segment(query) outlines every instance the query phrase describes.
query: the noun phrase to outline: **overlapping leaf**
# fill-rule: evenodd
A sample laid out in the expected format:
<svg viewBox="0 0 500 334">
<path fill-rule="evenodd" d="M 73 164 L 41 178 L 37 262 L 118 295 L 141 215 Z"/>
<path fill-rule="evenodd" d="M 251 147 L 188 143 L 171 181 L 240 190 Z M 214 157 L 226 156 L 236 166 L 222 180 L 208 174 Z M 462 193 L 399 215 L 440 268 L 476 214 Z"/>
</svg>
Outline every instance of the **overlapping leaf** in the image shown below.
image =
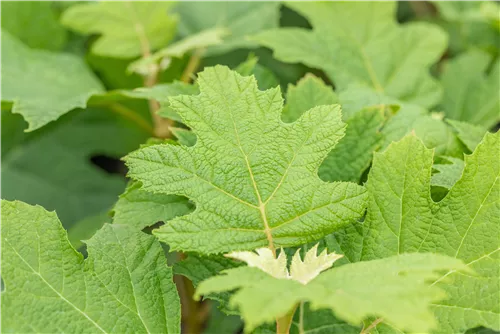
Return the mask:
<svg viewBox="0 0 500 334">
<path fill-rule="evenodd" d="M 429 304 L 445 297 L 439 287 L 431 286 L 428 282 L 441 276 L 440 271 L 453 269 L 458 271 L 465 266 L 458 260 L 446 256 L 429 254 L 407 254 L 389 258 L 346 265 L 326 271 L 305 285 L 290 279 L 278 279 L 259 269 L 246 266 L 228 270 L 219 275 L 202 282 L 197 289 L 197 296 L 208 293 L 237 290 L 230 299 L 230 305 L 239 309 L 245 322 L 246 330 L 250 331 L 260 324 L 273 321 L 291 311 L 300 302 L 309 301 L 314 309 L 326 308 L 333 310 L 336 315 L 354 325 L 358 325 L 369 316 L 383 317 L 386 321 L 406 330 L 417 332 L 424 332 L 432 328 L 435 322 L 432 313 L 428 308 Z M 370 277 L 369 284 L 366 277 Z"/>
<path fill-rule="evenodd" d="M 29 47 L 37 49 L 43 49 L 56 51 L 61 49 L 66 40 L 67 34 L 65 30 L 58 22 L 54 11 L 52 7 L 53 3 L 50 1 L 9 1 L 2 4 L 1 17 L 1 24 L 2 30 L 6 31 L 20 40 Z"/>
<path fill-rule="evenodd" d="M 339 90 L 344 90 L 353 85 L 369 87 L 379 93 L 383 93 L 394 98 L 428 107 L 435 105 L 440 100 L 441 92 L 438 83 L 429 75 L 429 66 L 436 62 L 444 51 L 446 46 L 446 36 L 439 28 L 423 23 L 400 25 L 395 20 L 396 2 L 373 2 L 367 3 L 345 2 L 290 2 L 286 5 L 307 18 L 314 30 L 295 28 L 282 28 L 261 33 L 253 38 L 263 45 L 272 48 L 277 59 L 287 62 L 300 62 L 314 68 L 323 69 Z M 384 56 L 380 56 L 382 49 Z"/>
<path fill-rule="evenodd" d="M 500 14 L 500 8 L 495 1 L 432 1 L 440 15 L 435 22 L 439 24 L 449 33 L 449 50 L 452 55 L 472 49 L 479 48 L 489 53 L 494 56 L 498 55 L 498 40 L 500 37 L 500 30 L 498 24 L 498 18 Z"/>
<path fill-rule="evenodd" d="M 177 216 L 183 215 L 188 213 L 192 210 L 192 206 L 185 197 L 173 195 L 153 194 L 144 191 L 140 189 L 140 183 L 135 182 L 131 182 L 124 193 L 119 198 L 113 209 L 113 222 L 116 224 L 122 224 L 133 225 L 139 230 L 152 225 L 158 222 L 165 222 Z"/>
<path fill-rule="evenodd" d="M 141 2 L 123 1 L 111 1 L 107 2 L 86 3 L 73 6 L 64 12 L 61 20 L 64 25 L 83 34 L 101 34 L 100 38 L 92 45 L 92 52 L 98 55 L 122 58 L 135 57 L 165 46 L 174 36 L 177 22 L 177 17 L 168 14 L 174 2 L 163 2 L 145 1 Z"/>
<path fill-rule="evenodd" d="M 3 30 L 1 35 L 2 45 L 2 87 L 1 94 L 2 101 L 12 102 L 12 112 L 21 114 L 28 123 L 28 132 L 37 129 L 52 121 L 56 120 L 62 115 L 75 108 L 85 108 L 89 96 L 102 91 L 102 86 L 90 71 L 82 60 L 73 55 L 37 50 L 32 50 Z"/>
<path fill-rule="evenodd" d="M 443 288 L 449 297 L 440 303 L 433 303 L 432 307 L 439 321 L 438 332 L 464 333 L 468 328 L 483 326 L 500 331 L 499 285 L 500 267 L 499 258 L 500 252 L 500 195 L 500 162 L 498 158 L 500 153 L 500 133 L 488 134 L 472 155 L 466 157 L 463 175 L 450 190 L 446 197 L 438 203 L 433 202 L 429 195 L 433 153 L 412 135 L 391 146 L 382 154 L 376 154 L 367 185 L 370 195 L 367 220 L 362 224 L 355 225 L 336 235 L 340 247 L 351 262 L 386 257 L 409 252 L 431 252 L 445 254 L 462 260 L 478 274 L 472 275 L 451 271 L 435 280 L 434 285 Z"/>
<path fill-rule="evenodd" d="M 2 294 L 2 332 L 31 333 L 49 332 L 108 333 L 115 332 L 180 333 L 180 306 L 176 288 L 173 282 L 171 268 L 167 267 L 162 248 L 155 238 L 124 225 L 106 225 L 87 242 L 89 257 L 84 261 L 82 255 L 73 249 L 55 213 L 46 211 L 38 206 L 30 206 L 24 203 L 2 201 L 2 278 L 5 284 L 5 290 Z"/>
<path fill-rule="evenodd" d="M 280 121 L 283 102 L 279 88 L 260 92 L 253 77 L 243 77 L 225 67 L 218 66 L 204 70 L 199 77 L 200 95 L 170 98 L 171 106 L 197 135 L 196 146 L 155 145 L 143 148 L 125 158 L 130 170 L 128 175 L 142 183 L 146 191 L 159 193 L 183 195 L 193 200 L 197 206 L 193 214 L 176 218 L 154 232 L 163 241 L 168 243 L 173 249 L 211 253 L 250 249 L 266 246 L 292 246 L 315 240 L 361 217 L 364 211 L 364 188 L 351 183 L 326 183 L 317 178 L 317 170 L 322 160 L 343 136 L 345 125 L 341 122 L 340 106 L 322 106 L 311 109 L 294 123 L 286 124 Z"/>
<path fill-rule="evenodd" d="M 119 158 L 136 148 L 147 139 L 149 134 L 132 122 L 103 109 L 88 109 L 73 112 L 35 132 L 29 133 L 22 133 L 25 124 L 20 116 L 2 110 L 2 167 L 1 172 L 2 182 L 1 186 L 2 198 L 12 200 L 20 200 L 32 204 L 39 204 L 50 210 L 56 210 L 65 227 L 68 228 L 73 224 L 89 216 L 100 214 L 110 209 L 120 193 L 125 189 L 126 182 L 123 176 L 110 174 L 92 164 L 91 157 L 98 155 Z"/>
<path fill-rule="evenodd" d="M 255 43 L 248 40 L 247 36 L 266 29 L 277 27 L 279 23 L 279 10 L 280 4 L 277 2 L 252 2 L 248 1 L 228 2 L 196 2 L 182 1 L 177 6 L 175 10 L 179 15 L 180 19 L 178 28 L 180 36 L 184 38 L 188 36 L 196 34 L 207 29 L 218 28 L 225 28 L 230 32 L 230 36 L 226 37 L 222 45 L 214 46 L 210 47 L 206 52 L 210 55 L 219 54 L 239 48 L 254 47 Z"/>
<path fill-rule="evenodd" d="M 372 100 L 347 118 L 347 127 L 345 136 L 333 150 L 327 156 L 319 168 L 319 176 L 326 181 L 344 181 L 359 182 L 362 174 L 368 167 L 372 159 L 373 152 L 377 150 L 382 143 L 382 135 L 379 131 L 385 120 L 384 114 L 385 104 L 364 108 L 373 104 Z M 318 78 L 308 75 L 298 82 L 296 86 L 290 84 L 287 93 L 287 102 L 282 116 L 285 121 L 293 121 L 297 119 L 306 111 L 314 106 L 338 103 L 339 99 L 332 89 L 325 84 Z"/>
<path fill-rule="evenodd" d="M 443 100 L 441 103 L 441 107 L 444 111 L 447 118 L 466 122 L 487 128 L 490 128 L 500 121 L 500 101 L 499 97 L 500 87 L 500 61 L 496 60 L 488 74 L 486 71 L 490 65 L 491 58 L 488 54 L 478 51 L 469 51 L 449 61 L 445 65 L 441 80 L 444 90 Z"/>
</svg>

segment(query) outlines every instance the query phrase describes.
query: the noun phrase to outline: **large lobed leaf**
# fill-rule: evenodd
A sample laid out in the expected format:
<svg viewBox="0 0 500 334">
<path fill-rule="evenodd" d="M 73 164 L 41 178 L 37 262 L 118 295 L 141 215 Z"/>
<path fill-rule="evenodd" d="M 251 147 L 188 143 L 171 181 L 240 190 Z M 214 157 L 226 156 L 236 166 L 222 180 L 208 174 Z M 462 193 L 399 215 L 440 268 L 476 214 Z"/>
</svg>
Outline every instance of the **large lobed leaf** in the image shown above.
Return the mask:
<svg viewBox="0 0 500 334">
<path fill-rule="evenodd" d="M 259 269 L 246 266 L 224 271 L 221 275 L 210 278 L 199 285 L 196 294 L 199 298 L 202 294 L 236 290 L 230 300 L 230 305 L 239 310 L 245 322 L 246 331 L 250 331 L 257 326 L 283 316 L 301 302 L 310 302 L 313 309 L 327 308 L 333 310 L 336 316 L 354 325 L 358 325 L 369 316 L 383 317 L 387 322 L 409 331 L 422 332 L 429 330 L 435 323 L 433 316 L 428 307 L 431 302 L 436 302 L 444 297 L 442 290 L 428 283 L 441 276 L 440 272 L 451 269 L 458 270 L 463 269 L 463 264 L 458 260 L 444 256 L 431 254 L 407 254 L 383 259 L 346 265 L 324 272 L 307 284 L 302 284 L 294 280 L 276 278 Z"/>
<path fill-rule="evenodd" d="M 2 47 L 2 86 L 1 95 L 2 101 L 13 102 L 12 112 L 21 114 L 29 124 L 27 131 L 35 130 L 56 119 L 67 112 L 75 108 L 84 108 L 91 95 L 102 92 L 102 85 L 90 71 L 82 60 L 72 55 L 39 50 L 32 50 L 3 30 L 1 35 Z"/>
<path fill-rule="evenodd" d="M 243 77 L 225 67 L 218 66 L 204 70 L 199 77 L 200 95 L 170 98 L 171 106 L 197 135 L 197 143 L 193 146 L 157 145 L 143 148 L 125 157 L 131 177 L 141 182 L 146 191 L 187 196 L 195 202 L 197 208 L 192 214 L 176 218 L 153 233 L 176 250 L 216 253 L 234 250 L 252 249 L 264 246 L 293 246 L 317 239 L 361 217 L 364 211 L 364 188 L 350 183 L 325 183 L 318 178 L 317 171 L 321 162 L 345 133 L 339 106 L 322 106 L 311 109 L 294 123 L 286 124 L 280 121 L 283 102 L 279 88 L 260 92 L 253 77 Z"/>
<path fill-rule="evenodd" d="M 415 23 L 400 25 L 395 21 L 396 2 L 373 2 L 367 3 L 345 2 L 287 2 L 288 6 L 308 19 L 314 30 L 298 28 L 282 28 L 268 31 L 255 35 L 253 39 L 265 46 L 272 48 L 277 59 L 287 62 L 300 62 L 314 68 L 323 69 L 339 90 L 344 90 L 354 85 L 368 87 L 379 93 L 413 103 L 428 107 L 435 105 L 440 100 L 441 92 L 438 83 L 429 75 L 429 67 L 439 59 L 446 46 L 446 35 L 438 28 L 425 23 Z M 384 57 L 380 56 L 382 49 Z"/>
<path fill-rule="evenodd" d="M 439 303 L 433 303 L 433 309 L 439 321 L 438 332 L 452 333 L 463 333 L 469 328 L 484 326 L 500 331 L 499 279 L 500 269 L 500 199 L 500 133 L 486 135 L 473 154 L 465 157 L 465 168 L 461 177 L 450 190 L 446 197 L 438 203 L 433 202 L 429 194 L 433 153 L 414 136 L 408 136 L 401 141 L 391 145 L 383 154 L 376 154 L 367 185 L 370 194 L 367 219 L 364 223 L 349 227 L 344 231 L 335 234 L 340 248 L 351 262 L 362 261 L 392 256 L 400 253 L 429 252 L 444 254 L 463 260 L 466 265 L 475 271 L 474 275 L 450 271 L 436 279 L 434 284 L 447 292 L 448 298 Z"/>
<path fill-rule="evenodd" d="M 64 25 L 83 34 L 101 34 L 100 38 L 92 45 L 92 52 L 98 55 L 122 58 L 135 57 L 165 46 L 174 36 L 177 22 L 177 17 L 167 15 L 174 2 L 165 2 L 145 1 L 141 2 L 123 1 L 105 2 L 87 3 L 75 5 L 65 11 L 61 20 Z"/>
<path fill-rule="evenodd" d="M 167 266 L 162 248 L 155 238 L 127 226 L 119 225 L 106 225 L 87 242 L 89 257 L 84 261 L 82 255 L 73 249 L 55 213 L 46 211 L 41 207 L 18 202 L 2 201 L 2 278 L 5 284 L 5 290 L 2 294 L 2 332 L 31 333 L 49 332 L 90 333 L 122 333 L 126 332 L 149 333 L 180 333 L 180 306 L 176 288 L 172 279 L 172 270 Z"/>
</svg>

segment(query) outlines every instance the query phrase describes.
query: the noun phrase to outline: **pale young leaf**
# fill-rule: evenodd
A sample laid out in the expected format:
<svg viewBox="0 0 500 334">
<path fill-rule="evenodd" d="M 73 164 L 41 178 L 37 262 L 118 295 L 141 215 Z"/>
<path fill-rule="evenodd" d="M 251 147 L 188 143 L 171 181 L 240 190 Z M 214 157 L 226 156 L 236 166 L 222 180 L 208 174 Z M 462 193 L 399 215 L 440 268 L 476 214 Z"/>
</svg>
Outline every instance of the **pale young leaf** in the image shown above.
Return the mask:
<svg viewBox="0 0 500 334">
<path fill-rule="evenodd" d="M 313 309 L 331 309 L 337 317 L 355 326 L 371 316 L 383 317 L 385 321 L 412 332 L 426 332 L 435 325 L 435 320 L 429 309 L 430 303 L 440 301 L 445 295 L 441 289 L 428 283 L 439 277 L 441 272 L 451 270 L 464 270 L 465 266 L 458 260 L 446 256 L 431 254 L 405 254 L 384 259 L 344 265 L 324 272 L 306 284 L 290 279 L 278 279 L 258 269 L 246 266 L 227 270 L 202 282 L 197 288 L 195 297 L 210 293 L 218 293 L 228 291 L 235 291 L 230 300 L 230 306 L 237 308 L 245 321 L 245 331 L 250 332 L 257 326 L 274 321 L 291 311 L 301 302 L 310 302 Z"/>
</svg>

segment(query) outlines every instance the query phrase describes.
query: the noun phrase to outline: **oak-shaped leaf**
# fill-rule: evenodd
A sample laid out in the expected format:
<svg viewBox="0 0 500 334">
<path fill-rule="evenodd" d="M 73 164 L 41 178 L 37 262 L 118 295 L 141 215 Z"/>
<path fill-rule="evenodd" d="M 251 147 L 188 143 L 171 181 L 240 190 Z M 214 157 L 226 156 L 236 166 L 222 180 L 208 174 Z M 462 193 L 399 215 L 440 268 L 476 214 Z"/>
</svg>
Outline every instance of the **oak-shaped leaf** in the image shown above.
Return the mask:
<svg viewBox="0 0 500 334">
<path fill-rule="evenodd" d="M 244 77 L 226 67 L 218 66 L 200 72 L 198 83 L 201 91 L 200 95 L 172 97 L 169 106 L 176 111 L 197 136 L 196 144 L 191 147 L 172 145 L 156 145 L 143 148 L 128 155 L 125 160 L 129 168 L 129 176 L 141 182 L 145 191 L 187 196 L 195 203 L 196 209 L 192 214 L 176 218 L 154 231 L 156 236 L 176 250 L 216 253 L 238 250 L 249 250 L 265 246 L 276 247 L 294 246 L 316 240 L 361 217 L 364 213 L 365 191 L 363 187 L 347 182 L 325 183 L 317 177 L 318 168 L 322 161 L 344 135 L 345 125 L 341 120 L 341 111 L 338 105 L 316 107 L 305 112 L 296 122 L 286 124 L 281 121 L 283 101 L 279 87 L 260 92 L 254 77 Z"/>
<path fill-rule="evenodd" d="M 442 301 L 433 303 L 432 308 L 439 322 L 437 332 L 454 333 L 464 333 L 467 329 L 482 326 L 500 331 L 500 283 L 498 279 L 500 272 L 500 135 L 487 133 L 472 155 L 465 155 L 465 166 L 461 175 L 443 199 L 436 203 L 430 198 L 431 174 L 433 159 L 433 151 L 426 148 L 417 137 L 409 135 L 399 142 L 393 144 L 383 153 L 376 153 L 368 179 L 367 187 L 370 194 L 366 221 L 361 224 L 355 224 L 334 234 L 342 251 L 350 262 L 364 261 L 392 256 L 404 253 L 429 252 L 447 255 L 461 260 L 477 274 L 472 275 L 460 272 L 450 271 L 436 278 L 433 284 L 445 290 L 448 297 Z"/>
<path fill-rule="evenodd" d="M 126 332 L 149 333 L 180 333 L 180 306 L 178 294 L 172 278 L 172 269 L 167 266 L 162 247 L 155 238 L 128 226 L 107 224 L 86 242 L 88 254 L 87 260 L 72 247 L 55 213 L 47 211 L 39 206 L 33 206 L 17 201 L 12 202 L 2 201 L 2 278 L 6 287 L 2 294 L 2 332 L 29 333 L 53 333 L 57 332 L 80 333 L 122 333 Z"/>
</svg>

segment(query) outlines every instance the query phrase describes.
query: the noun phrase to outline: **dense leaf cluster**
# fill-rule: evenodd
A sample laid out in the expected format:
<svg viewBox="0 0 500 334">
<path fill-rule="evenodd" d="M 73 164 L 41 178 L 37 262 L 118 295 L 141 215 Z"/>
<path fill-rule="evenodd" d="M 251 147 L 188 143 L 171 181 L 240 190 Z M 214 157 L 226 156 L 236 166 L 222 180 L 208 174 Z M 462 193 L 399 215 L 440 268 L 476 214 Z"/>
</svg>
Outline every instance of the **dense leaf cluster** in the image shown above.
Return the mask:
<svg viewBox="0 0 500 334">
<path fill-rule="evenodd" d="M 500 61 L 500 6 L 494 2 L 139 2 L 116 1 L 110 2 L 3 2 L 1 26 L 2 176 L 1 233 L 2 333 L 241 333 L 451 333 L 500 331 Z"/>
</svg>

